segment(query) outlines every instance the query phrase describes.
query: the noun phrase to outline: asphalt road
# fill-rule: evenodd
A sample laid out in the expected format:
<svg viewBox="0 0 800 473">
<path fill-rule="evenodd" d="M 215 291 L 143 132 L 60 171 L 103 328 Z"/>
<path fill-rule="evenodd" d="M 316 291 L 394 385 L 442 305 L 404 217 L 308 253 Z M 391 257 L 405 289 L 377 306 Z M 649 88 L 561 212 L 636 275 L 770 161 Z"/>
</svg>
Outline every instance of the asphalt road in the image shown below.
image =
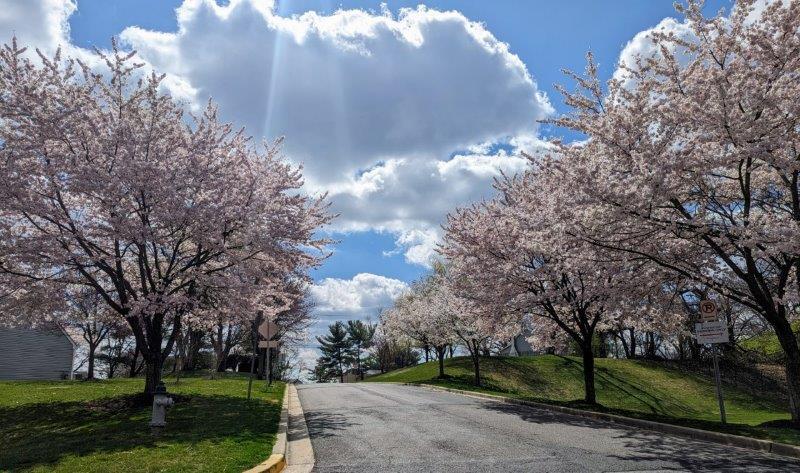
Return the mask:
<svg viewBox="0 0 800 473">
<path fill-rule="evenodd" d="M 362 384 L 315 384 L 298 386 L 299 398 L 303 408 L 316 463 L 313 471 L 324 472 L 619 472 L 695 471 L 800 472 L 800 460 L 793 459 L 616 425 L 523 406 L 515 406 L 416 387 L 366 383 Z"/>
</svg>

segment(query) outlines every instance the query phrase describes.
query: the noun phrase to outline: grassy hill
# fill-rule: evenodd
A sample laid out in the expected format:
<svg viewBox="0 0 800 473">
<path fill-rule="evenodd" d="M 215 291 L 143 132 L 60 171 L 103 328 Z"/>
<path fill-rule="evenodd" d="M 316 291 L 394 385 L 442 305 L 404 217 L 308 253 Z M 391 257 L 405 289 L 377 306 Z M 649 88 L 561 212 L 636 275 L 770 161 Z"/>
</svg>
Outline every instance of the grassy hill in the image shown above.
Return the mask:
<svg viewBox="0 0 800 473">
<path fill-rule="evenodd" d="M 783 359 L 784 353 L 776 335 L 773 331 L 769 330 L 761 334 L 739 342 L 740 346 L 747 350 L 756 352 L 766 357 L 776 359 Z M 792 323 L 792 327 L 795 334 L 800 334 L 800 321 L 796 321 Z"/>
<path fill-rule="evenodd" d="M 782 402 L 768 393 L 747 392 L 729 385 L 723 387 L 729 425 L 720 424 L 714 383 L 712 378 L 667 367 L 661 363 L 636 360 L 598 359 L 596 363 L 596 389 L 600 408 L 583 405 L 582 363 L 580 358 L 549 355 L 531 357 L 483 357 L 481 364 L 484 386 L 479 389 L 471 385 L 472 367 L 468 357 L 458 357 L 446 360 L 445 372 L 449 377 L 444 380 L 436 379 L 438 367 L 435 361 L 367 378 L 369 382 L 399 382 L 422 383 L 505 395 L 548 403 L 600 410 L 624 415 L 761 438 L 768 438 L 783 442 L 800 444 L 800 431 L 788 427 L 786 421 L 790 417 Z"/>
</svg>

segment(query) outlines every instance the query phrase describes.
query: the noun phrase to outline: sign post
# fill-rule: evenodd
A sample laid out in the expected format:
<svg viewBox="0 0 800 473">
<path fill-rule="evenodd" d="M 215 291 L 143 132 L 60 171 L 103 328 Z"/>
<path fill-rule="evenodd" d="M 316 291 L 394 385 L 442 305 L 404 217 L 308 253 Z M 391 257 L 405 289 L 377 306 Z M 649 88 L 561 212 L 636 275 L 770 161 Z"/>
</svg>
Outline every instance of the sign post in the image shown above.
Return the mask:
<svg viewBox="0 0 800 473">
<path fill-rule="evenodd" d="M 255 356 L 258 346 L 259 330 L 263 313 L 262 311 L 258 311 L 255 319 L 252 324 L 252 346 L 251 365 L 250 374 L 248 382 L 248 394 L 247 399 L 250 400 L 251 398 L 251 394 L 253 377 L 255 369 Z"/>
<path fill-rule="evenodd" d="M 267 367 L 266 379 L 267 383 L 266 386 L 269 387 L 272 381 L 272 377 L 271 348 L 278 346 L 278 341 L 273 341 L 272 338 L 279 332 L 279 326 L 273 322 L 266 320 L 258 326 L 258 332 L 266 338 L 266 343 L 259 342 L 259 347 L 266 347 Z"/>
<path fill-rule="evenodd" d="M 700 344 L 712 344 L 713 363 L 715 376 L 716 392 L 718 400 L 721 422 L 726 424 L 726 418 L 721 381 L 721 377 L 719 369 L 718 350 L 717 344 L 729 342 L 728 328 L 726 322 L 719 320 L 716 304 L 712 301 L 708 300 L 704 300 L 700 302 L 700 323 L 695 324 L 697 342 Z"/>
</svg>

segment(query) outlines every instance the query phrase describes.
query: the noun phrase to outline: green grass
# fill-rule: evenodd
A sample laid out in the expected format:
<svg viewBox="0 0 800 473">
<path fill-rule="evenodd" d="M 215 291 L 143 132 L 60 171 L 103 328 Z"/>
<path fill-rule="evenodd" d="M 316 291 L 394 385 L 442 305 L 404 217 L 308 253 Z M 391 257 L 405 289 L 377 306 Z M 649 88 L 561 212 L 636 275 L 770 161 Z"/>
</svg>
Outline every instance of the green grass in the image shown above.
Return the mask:
<svg viewBox="0 0 800 473">
<path fill-rule="evenodd" d="M 779 342 L 776 334 L 773 331 L 769 330 L 761 334 L 739 342 L 739 345 L 746 350 L 753 351 L 765 356 L 772 358 L 783 358 L 784 352 Z M 800 321 L 796 321 L 792 323 L 792 328 L 795 333 L 800 335 Z"/>
<path fill-rule="evenodd" d="M 472 386 L 472 363 L 467 357 L 459 357 L 446 360 L 445 371 L 449 378 L 442 380 L 436 379 L 438 372 L 438 362 L 426 363 L 367 378 L 371 382 L 398 382 L 421 383 L 503 395 L 547 403 L 590 409 L 705 429 L 774 440 L 787 443 L 800 444 L 800 431 L 783 425 L 790 417 L 784 404 L 769 393 L 749 393 L 729 385 L 723 387 L 728 424 L 724 425 L 720 423 L 713 379 L 699 375 L 665 367 L 661 363 L 636 360 L 596 359 L 596 383 L 598 406 L 588 406 L 583 403 L 582 363 L 580 358 L 549 355 L 531 357 L 495 357 L 481 358 L 483 388 Z"/>
<path fill-rule="evenodd" d="M 166 380 L 167 390 L 176 396 L 176 404 L 167 411 L 167 427 L 159 438 L 153 438 L 148 427 L 152 408 L 134 402 L 144 383 L 142 379 L 118 379 L 98 381 L 0 382 L 0 471 L 113 472 L 239 472 L 261 462 L 269 456 L 275 439 L 284 389 L 284 383 L 276 383 L 267 391 L 263 382 L 253 383 L 253 401 L 247 401 L 247 379 L 233 374 L 216 379 L 194 377 Z"/>
</svg>

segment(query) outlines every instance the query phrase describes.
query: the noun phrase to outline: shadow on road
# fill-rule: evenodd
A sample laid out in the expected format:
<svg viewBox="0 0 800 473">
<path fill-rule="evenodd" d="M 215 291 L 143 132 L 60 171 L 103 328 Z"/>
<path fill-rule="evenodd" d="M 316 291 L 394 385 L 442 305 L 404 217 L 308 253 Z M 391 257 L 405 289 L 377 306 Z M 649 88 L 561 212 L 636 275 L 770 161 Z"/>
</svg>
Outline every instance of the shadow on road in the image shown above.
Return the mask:
<svg viewBox="0 0 800 473">
<path fill-rule="evenodd" d="M 645 430 L 553 412 L 525 406 L 492 402 L 482 403 L 484 409 L 518 417 L 527 422 L 542 424 L 555 424 L 606 430 L 608 436 L 623 440 L 627 454 L 611 456 L 628 461 L 647 461 L 662 460 L 676 462 L 688 471 L 746 471 L 752 469 L 775 471 L 800 471 L 800 460 L 748 451 L 727 446 L 663 434 L 657 432 Z M 731 455 L 733 449 L 737 454 Z"/>
<path fill-rule="evenodd" d="M 349 420 L 343 415 L 334 412 L 326 411 L 320 411 L 310 412 L 306 411 L 305 416 L 309 436 L 316 438 L 333 437 L 339 435 L 338 432 L 345 430 L 349 427 L 356 425 L 360 425 Z M 302 434 L 298 432 L 293 432 L 291 428 L 288 435 L 294 439 L 304 438 Z M 297 421 L 293 423 L 297 426 Z M 290 426 L 292 424 L 290 419 Z"/>
</svg>

